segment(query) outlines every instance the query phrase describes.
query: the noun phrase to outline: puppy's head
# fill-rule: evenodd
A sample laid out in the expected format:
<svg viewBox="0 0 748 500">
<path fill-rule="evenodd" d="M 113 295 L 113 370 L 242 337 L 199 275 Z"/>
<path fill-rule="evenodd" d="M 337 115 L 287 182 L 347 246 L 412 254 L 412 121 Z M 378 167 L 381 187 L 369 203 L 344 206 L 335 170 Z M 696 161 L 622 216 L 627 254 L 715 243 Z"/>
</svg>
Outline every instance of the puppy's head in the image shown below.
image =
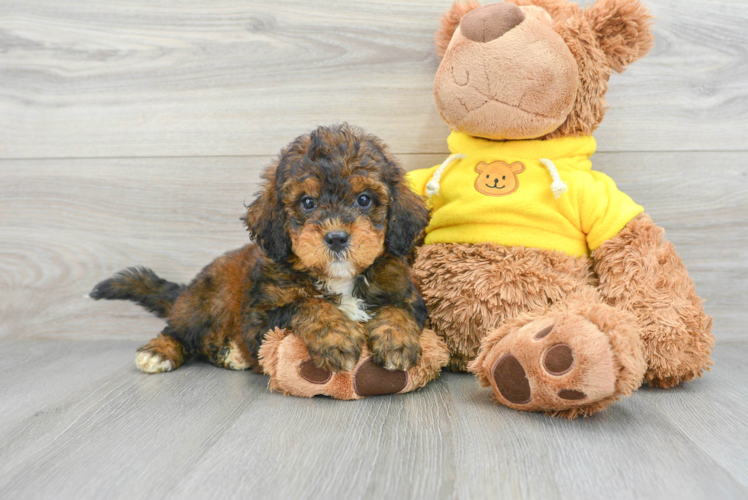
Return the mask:
<svg viewBox="0 0 748 500">
<path fill-rule="evenodd" d="M 276 161 L 264 174 L 265 183 L 257 198 L 248 208 L 244 221 L 254 241 L 276 262 L 288 262 L 297 269 L 309 272 L 320 278 L 345 278 L 354 276 L 370 266 L 385 251 L 395 256 L 403 256 L 409 252 L 416 238 L 428 222 L 428 213 L 423 201 L 410 190 L 402 170 L 379 139 L 355 127 L 345 124 L 331 127 L 321 127 L 296 139 L 283 150 Z"/>
</svg>

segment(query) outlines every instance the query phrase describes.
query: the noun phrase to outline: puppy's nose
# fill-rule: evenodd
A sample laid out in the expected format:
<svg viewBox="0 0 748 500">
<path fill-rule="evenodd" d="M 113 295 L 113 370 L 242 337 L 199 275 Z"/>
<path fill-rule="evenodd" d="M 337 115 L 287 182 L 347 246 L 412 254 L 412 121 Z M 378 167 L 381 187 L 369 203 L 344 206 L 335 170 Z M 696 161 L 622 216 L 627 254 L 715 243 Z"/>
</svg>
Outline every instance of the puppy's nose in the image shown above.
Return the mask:
<svg viewBox="0 0 748 500">
<path fill-rule="evenodd" d="M 525 19 L 525 15 L 519 7 L 513 3 L 505 2 L 490 5 L 478 8 L 471 11 L 463 17 L 460 23 L 460 30 L 465 37 L 473 41 L 484 43 L 497 39 L 519 24 Z"/>
<path fill-rule="evenodd" d="M 324 238 L 325 242 L 330 249 L 334 252 L 339 252 L 345 249 L 348 245 L 349 239 L 349 235 L 347 232 L 339 231 L 335 231 L 326 234 Z"/>
</svg>

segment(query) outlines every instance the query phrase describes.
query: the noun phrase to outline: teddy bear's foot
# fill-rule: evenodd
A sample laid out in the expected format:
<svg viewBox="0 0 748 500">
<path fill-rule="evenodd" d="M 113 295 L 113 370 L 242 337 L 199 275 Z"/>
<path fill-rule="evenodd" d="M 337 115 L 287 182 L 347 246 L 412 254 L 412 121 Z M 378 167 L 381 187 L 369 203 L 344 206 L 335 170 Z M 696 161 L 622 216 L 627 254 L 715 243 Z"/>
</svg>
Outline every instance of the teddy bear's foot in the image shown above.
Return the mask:
<svg viewBox="0 0 748 500">
<path fill-rule="evenodd" d="M 488 335 L 499 335 L 501 339 L 480 355 L 469 367 L 485 385 L 490 385 L 498 402 L 515 409 L 529 411 L 543 411 L 553 415 L 571 418 L 590 415 L 605 408 L 624 395 L 628 395 L 640 385 L 646 368 L 633 321 L 617 317 L 619 312 L 608 306 L 598 305 L 593 318 L 567 312 L 553 316 L 541 317 L 513 329 L 507 324 L 508 331 L 496 331 Z"/>
<path fill-rule="evenodd" d="M 354 400 L 369 396 L 406 393 L 422 387 L 439 375 L 441 369 L 448 363 L 449 355 L 445 344 L 430 330 L 424 330 L 421 335 L 422 356 L 420 362 L 406 371 L 397 370 L 391 371 L 375 365 L 366 346 L 359 360 L 352 370 L 338 373 L 319 368 L 312 362 L 303 341 L 285 330 L 276 329 L 267 333 L 259 354 L 260 362 L 265 373 L 270 376 L 269 389 L 293 396 L 309 397 L 324 395 L 343 400 Z"/>
</svg>

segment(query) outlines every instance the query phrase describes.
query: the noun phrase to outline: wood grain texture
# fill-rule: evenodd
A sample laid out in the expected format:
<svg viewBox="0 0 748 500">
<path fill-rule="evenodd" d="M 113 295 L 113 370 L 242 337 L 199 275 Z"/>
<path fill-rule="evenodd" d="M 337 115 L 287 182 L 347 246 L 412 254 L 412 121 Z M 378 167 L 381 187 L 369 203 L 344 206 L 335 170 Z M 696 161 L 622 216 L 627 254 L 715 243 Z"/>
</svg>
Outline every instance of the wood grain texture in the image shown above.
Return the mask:
<svg viewBox="0 0 748 500">
<path fill-rule="evenodd" d="M 637 394 L 618 403 L 611 409 L 591 418 L 573 421 L 554 419 L 541 414 L 517 412 L 508 408 L 486 405 L 489 389 L 475 390 L 475 380 L 468 376 L 448 377 L 454 418 L 452 430 L 455 442 L 458 484 L 461 498 L 485 498 L 490 491 L 495 498 L 743 498 L 747 493 L 745 476 L 740 475 L 740 467 L 724 468 L 716 458 L 705 453 L 700 444 L 712 444 L 694 442 L 685 429 L 679 430 L 656 410 L 657 402 L 647 403 Z M 692 383 L 700 394 L 720 387 L 698 381 Z M 736 431 L 727 431 L 734 438 L 730 443 L 738 454 L 741 447 Z M 691 404 L 686 397 L 681 404 Z"/>
<path fill-rule="evenodd" d="M 472 375 L 447 373 L 421 391 L 402 396 L 376 397 L 354 402 L 286 397 L 266 391 L 266 377 L 193 363 L 168 374 L 144 375 L 133 367 L 134 342 L 37 341 L 0 339 L 0 393 L 28 391 L 37 395 L 33 404 L 10 408 L 0 426 L 0 498 L 196 498 L 328 498 L 332 500 L 347 498 L 745 498 L 748 493 L 748 472 L 742 458 L 748 442 L 743 419 L 748 380 L 743 367 L 748 344 L 719 345 L 715 353 L 716 371 L 682 388 L 667 390 L 644 389 L 592 418 L 566 421 L 492 405 L 489 390 L 479 387 Z M 80 379 L 80 358 L 109 367 L 108 372 L 92 372 L 87 384 Z M 29 360 L 58 358 L 56 368 Z M 43 384 L 55 385 L 56 393 L 38 389 Z"/>
<path fill-rule="evenodd" d="M 144 498 L 154 494 L 160 497 L 181 480 L 197 458 L 209 448 L 231 422 L 252 405 L 255 397 L 265 391 L 263 377 L 249 377 L 247 373 L 213 369 L 208 365 L 201 364 L 166 377 L 148 377 L 138 371 L 133 364 L 134 346 L 120 350 L 120 363 L 112 365 L 106 379 L 94 380 L 87 386 L 51 400 L 36 412 L 3 429 L 5 435 L 0 453 L 0 489 L 4 498 L 134 498 Z"/>
<path fill-rule="evenodd" d="M 748 387 L 748 372 L 745 367 L 748 347 L 744 345 L 724 345 L 717 348 L 715 359 L 717 363 L 712 372 L 697 384 L 687 384 L 668 390 L 644 389 L 639 392 L 645 401 L 656 407 L 658 412 L 666 418 L 672 426 L 690 437 L 704 453 L 733 474 L 744 486 L 748 486 L 748 461 L 746 457 L 745 446 L 735 442 L 735 436 L 748 436 L 748 422 L 744 417 L 748 412 L 748 403 L 746 397 L 746 387 Z"/>
<path fill-rule="evenodd" d="M 16 338 L 97 339 L 116 338 L 146 340 L 161 330 L 164 323 L 126 302 L 95 302 L 84 298 L 94 284 L 125 267 L 144 264 L 168 279 L 185 283 L 214 258 L 249 241 L 238 219 L 246 202 L 252 201 L 261 170 L 271 161 L 270 157 L 234 158 L 204 158 L 0 161 L 0 255 L 0 337 Z M 715 333 L 719 342 L 747 338 L 748 314 L 742 300 L 748 293 L 748 182 L 748 153 L 603 153 L 594 156 L 595 167 L 609 174 L 662 225 L 685 261 L 710 314 L 715 317 Z M 442 162 L 442 155 L 406 155 L 402 157 L 406 169 L 429 166 Z"/>
<path fill-rule="evenodd" d="M 271 155 L 291 138 L 316 125 L 342 121 L 356 122 L 382 136 L 399 153 L 446 153 L 446 129 L 432 103 L 432 82 L 438 63 L 431 43 L 440 15 L 452 0 L 327 1 L 283 0 L 158 1 L 101 2 L 97 0 L 0 0 L 0 158 Z M 648 4 L 657 18 L 654 52 L 622 75 L 611 78 L 610 112 L 596 135 L 603 151 L 746 150 L 743 140 L 748 134 L 748 57 L 746 53 L 748 4 L 742 0 L 649 0 Z"/>
<path fill-rule="evenodd" d="M 0 388 L 0 437 L 0 441 L 8 437 L 4 432 L 8 429 L 8 425 L 17 421 L 19 416 L 34 412 L 64 394 L 90 385 L 103 377 L 110 375 L 113 369 L 123 363 L 122 356 L 125 351 L 132 351 L 138 344 L 131 341 L 79 342 L 36 340 L 19 340 L 1 344 L 0 357 L 0 379 L 4 380 Z"/>
</svg>

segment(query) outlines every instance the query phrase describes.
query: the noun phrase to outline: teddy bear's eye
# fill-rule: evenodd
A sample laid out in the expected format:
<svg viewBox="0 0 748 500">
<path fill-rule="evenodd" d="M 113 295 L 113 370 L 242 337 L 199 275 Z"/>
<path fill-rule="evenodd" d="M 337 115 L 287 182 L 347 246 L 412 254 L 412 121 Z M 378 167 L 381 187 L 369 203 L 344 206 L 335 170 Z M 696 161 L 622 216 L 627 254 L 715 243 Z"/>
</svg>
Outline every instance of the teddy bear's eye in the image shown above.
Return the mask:
<svg viewBox="0 0 748 500">
<path fill-rule="evenodd" d="M 506 178 L 506 176 L 502 176 L 502 180 L 505 180 Z"/>
<path fill-rule="evenodd" d="M 486 178 L 489 178 L 491 176 L 487 175 L 486 174 Z"/>
</svg>

